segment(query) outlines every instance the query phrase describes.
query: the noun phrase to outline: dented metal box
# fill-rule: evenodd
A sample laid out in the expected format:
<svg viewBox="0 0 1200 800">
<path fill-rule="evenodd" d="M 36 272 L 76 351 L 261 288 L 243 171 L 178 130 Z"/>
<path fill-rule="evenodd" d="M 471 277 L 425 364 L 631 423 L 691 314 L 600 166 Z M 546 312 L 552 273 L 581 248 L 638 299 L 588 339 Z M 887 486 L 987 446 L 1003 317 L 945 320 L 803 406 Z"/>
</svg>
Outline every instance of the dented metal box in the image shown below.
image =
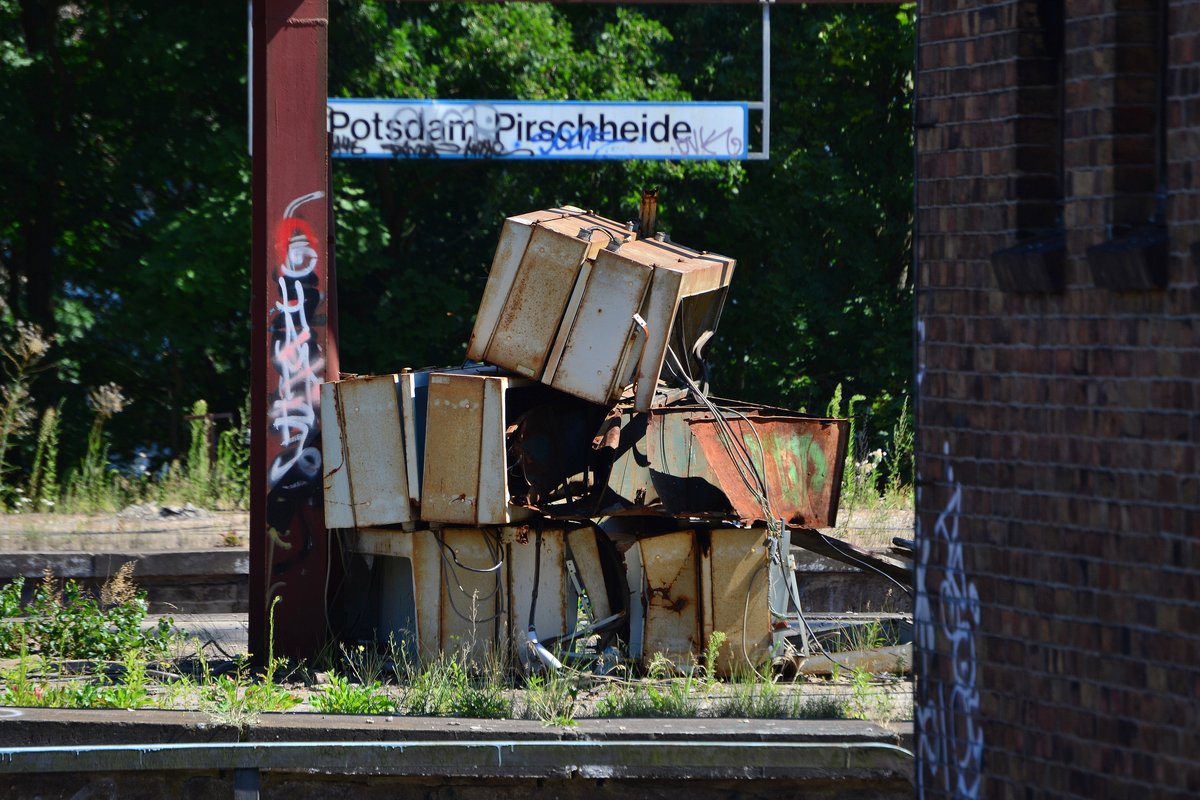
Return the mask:
<svg viewBox="0 0 1200 800">
<path fill-rule="evenodd" d="M 377 640 L 386 642 L 390 637 L 425 661 L 453 651 L 479 663 L 498 653 L 513 657 L 513 663 L 529 663 L 529 629 L 532 623 L 540 639 L 548 640 L 565 636 L 574 630 L 578 597 L 566 574 L 566 530 L 546 527 L 538 535 L 523 527 L 475 528 L 445 528 L 435 531 L 398 532 L 390 529 L 359 529 L 348 541 L 349 550 L 372 557 L 372 569 L 380 572 L 374 608 L 368 609 Z M 536 615 L 530 615 L 535 584 L 537 588 Z"/>
<path fill-rule="evenodd" d="M 692 250 L 663 239 L 641 240 L 616 222 L 569 206 L 510 218 L 505 223 L 468 348 L 468 357 L 495 364 L 597 404 L 612 404 L 635 382 L 638 387 L 638 407 L 648 410 L 669 349 L 674 355 L 670 366 L 698 379 L 702 351 L 716 327 L 734 265 L 733 259 Z"/>
<path fill-rule="evenodd" d="M 417 517 L 410 488 L 409 462 L 398 390 L 399 375 L 357 377 L 321 385 L 321 409 L 325 520 L 328 528 L 343 528 L 412 523 Z"/>
<path fill-rule="evenodd" d="M 569 206 L 512 217 L 505 221 L 467 351 L 467 358 L 494 364 L 535 380 L 542 380 L 558 338 L 565 315 L 573 299 L 577 309 L 583 292 L 579 285 L 582 270 L 608 242 L 627 239 L 633 235 L 618 223 Z M 628 318 L 640 308 L 640 299 Z"/>
<path fill-rule="evenodd" d="M 701 657 L 714 631 L 724 632 L 726 639 L 718 653 L 717 673 L 725 677 L 741 669 L 760 668 L 771 656 L 773 621 L 769 600 L 767 532 L 762 529 L 719 529 L 715 530 L 690 530 L 642 538 L 638 541 L 645 605 L 640 658 L 646 667 L 655 654 L 663 654 L 678 665 L 686 665 Z"/>
<path fill-rule="evenodd" d="M 426 400 L 424 462 L 421 489 L 421 518 L 427 522 L 451 525 L 503 525 L 531 516 L 531 511 L 510 503 L 506 433 L 509 415 L 510 393 L 531 386 L 530 382 L 508 376 L 434 372 L 429 374 Z"/>
</svg>

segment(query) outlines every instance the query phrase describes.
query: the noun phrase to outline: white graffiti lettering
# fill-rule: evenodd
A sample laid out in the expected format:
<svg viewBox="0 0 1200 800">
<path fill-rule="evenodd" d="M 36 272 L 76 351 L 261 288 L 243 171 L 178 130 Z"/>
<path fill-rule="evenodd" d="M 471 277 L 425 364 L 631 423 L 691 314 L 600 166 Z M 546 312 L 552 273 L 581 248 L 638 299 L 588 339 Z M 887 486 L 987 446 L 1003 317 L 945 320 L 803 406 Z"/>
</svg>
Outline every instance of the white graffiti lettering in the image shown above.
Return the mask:
<svg viewBox="0 0 1200 800">
<path fill-rule="evenodd" d="M 320 475 L 321 451 L 313 442 L 313 434 L 319 431 L 318 413 L 324 362 L 314 341 L 305 306 L 306 294 L 303 279 L 311 277 L 318 267 L 319 255 L 310 226 L 294 215 L 301 205 L 324 197 L 324 192 L 317 191 L 298 197 L 288 205 L 276 232 L 277 256 L 281 256 L 278 281 L 279 293 L 274 308 L 282 320 L 282 330 L 275 326 L 273 360 L 278 377 L 278 387 L 269 413 L 272 429 L 278 433 L 282 452 L 275 458 L 268 471 L 269 486 L 273 487 L 295 468 L 303 478 L 310 480 Z"/>
<path fill-rule="evenodd" d="M 918 673 L 927 690 L 915 713 L 919 744 L 917 780 L 917 797 L 925 798 L 926 772 L 945 796 L 974 799 L 979 797 L 984 736 L 979 720 L 980 694 L 976 684 L 976 657 L 974 633 L 980 622 L 980 604 L 977 588 L 965 573 L 963 545 L 958 533 L 963 491 L 949 463 L 949 443 L 942 448 L 947 458 L 948 481 L 952 491 L 948 502 L 938 515 L 930 535 L 921 535 L 918 518 L 918 549 L 915 570 L 917 593 L 914 614 L 920 668 Z M 946 552 L 942 579 L 935 595 L 930 594 L 926 582 L 936 546 Z M 950 676 L 936 670 L 935 659 L 941 647 L 949 653 Z"/>
<path fill-rule="evenodd" d="M 736 135 L 731 127 L 721 130 L 699 127 L 694 130 L 690 130 L 684 135 L 675 135 L 674 144 L 678 152 L 684 156 L 698 156 L 702 155 L 725 156 L 736 156 L 742 152 L 744 144 L 742 138 Z"/>
</svg>

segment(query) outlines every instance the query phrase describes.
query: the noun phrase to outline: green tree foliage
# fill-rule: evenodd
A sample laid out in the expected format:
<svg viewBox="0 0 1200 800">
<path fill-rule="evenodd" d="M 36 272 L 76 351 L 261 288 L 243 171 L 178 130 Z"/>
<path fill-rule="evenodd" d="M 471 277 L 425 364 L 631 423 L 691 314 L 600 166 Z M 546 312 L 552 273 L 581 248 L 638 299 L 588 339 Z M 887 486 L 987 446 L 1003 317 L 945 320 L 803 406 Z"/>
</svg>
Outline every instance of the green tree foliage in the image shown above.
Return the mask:
<svg viewBox="0 0 1200 800">
<path fill-rule="evenodd" d="M 72 397 L 64 411 L 64 447 L 83 441 L 88 420 L 83 401 L 86 386 L 118 382 L 139 400 L 142 419 L 116 421 L 114 433 L 126 443 L 166 440 L 193 397 L 203 394 L 222 410 L 235 408 L 246 387 L 249 244 L 249 163 L 246 144 L 246 5 L 229 2 L 188 6 L 144 0 L 66 3 L 49 0 L 0 0 L 0 175 L 0 283 L 9 316 L 35 321 L 57 336 L 58 381 L 39 381 L 40 406 L 52 405 L 58 394 Z"/>
<path fill-rule="evenodd" d="M 633 218 L 640 189 L 661 187 L 660 225 L 679 242 L 732 255 L 740 264 L 713 353 L 715 390 L 720 394 L 793 406 L 821 407 L 836 384 L 872 398 L 901 395 L 911 370 L 908 232 L 911 220 L 911 16 L 893 6 L 774 7 L 771 160 L 764 162 L 537 162 L 338 160 L 333 167 L 343 368 L 362 373 L 460 361 L 503 217 L 559 203 L 583 204 L 616 218 Z M 0 284 L 9 318 L 36 320 L 56 333 L 58 382 L 39 381 L 39 408 L 74 391 L 63 411 L 64 441 L 82 440 L 82 387 L 116 381 L 138 400 L 137 416 L 113 421 L 116 450 L 141 440 L 169 441 L 192 397 L 205 396 L 216 412 L 235 409 L 248 386 L 249 159 L 246 153 L 246 6 L 228 2 L 185 6 L 141 0 L 69 3 L 44 0 L 0 0 L 0 158 L 6 191 L 0 194 Z M 760 92 L 760 19 L 758 7 L 422 3 L 331 0 L 329 89 L 333 96 L 622 100 L 754 100 Z"/>
</svg>

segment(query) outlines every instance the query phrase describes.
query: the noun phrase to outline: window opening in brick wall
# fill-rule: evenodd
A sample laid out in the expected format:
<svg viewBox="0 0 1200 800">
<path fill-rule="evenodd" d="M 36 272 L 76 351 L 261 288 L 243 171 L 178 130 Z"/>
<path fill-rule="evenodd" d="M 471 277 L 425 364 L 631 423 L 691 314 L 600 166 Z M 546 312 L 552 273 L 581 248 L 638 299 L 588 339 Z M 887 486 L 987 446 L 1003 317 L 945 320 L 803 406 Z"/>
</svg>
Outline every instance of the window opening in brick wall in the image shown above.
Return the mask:
<svg viewBox="0 0 1200 800">
<path fill-rule="evenodd" d="M 1028 0 L 1019 4 L 1017 56 L 1017 116 L 1014 134 L 1015 229 L 1017 244 L 991 254 L 991 263 L 997 283 L 1003 291 L 1036 293 L 1061 292 L 1065 282 L 1065 236 L 1063 230 L 1064 195 L 1066 182 L 1064 148 L 1065 104 L 1064 75 L 1065 49 L 1064 0 Z"/>
<path fill-rule="evenodd" d="M 1167 283 L 1166 185 L 1167 177 L 1167 101 L 1169 60 L 1168 41 L 1168 3 L 1164 0 L 1147 5 L 1130 0 L 1118 4 L 1116 23 L 1116 70 L 1112 112 L 1113 160 L 1113 191 L 1107 241 L 1087 249 L 1087 259 L 1096 287 L 1115 290 L 1146 290 L 1164 288 Z"/>
</svg>

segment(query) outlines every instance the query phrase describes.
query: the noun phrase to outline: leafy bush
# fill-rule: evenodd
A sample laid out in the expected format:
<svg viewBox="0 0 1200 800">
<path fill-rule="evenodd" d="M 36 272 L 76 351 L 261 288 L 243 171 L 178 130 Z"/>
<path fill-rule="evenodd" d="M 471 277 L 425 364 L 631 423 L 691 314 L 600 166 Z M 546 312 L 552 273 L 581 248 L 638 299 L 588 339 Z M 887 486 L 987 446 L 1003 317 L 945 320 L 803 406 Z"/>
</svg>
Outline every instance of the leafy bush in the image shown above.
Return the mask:
<svg viewBox="0 0 1200 800">
<path fill-rule="evenodd" d="M 124 565 L 102 591 L 100 598 L 93 597 L 72 580 L 67 580 L 60 588 L 57 581 L 48 576 L 39 583 L 28 607 L 22 609 L 20 601 L 25 579 L 19 577 L 0 590 L 0 656 L 17 656 L 21 647 L 54 659 L 121 661 L 131 651 L 154 658 L 165 653 L 172 638 L 173 619 L 164 616 L 152 629 L 143 630 L 142 626 L 147 614 L 146 593 L 133 588 L 130 578 L 132 567 L 131 563 Z"/>
<path fill-rule="evenodd" d="M 311 700 L 314 710 L 323 713 L 352 714 L 381 714 L 394 712 L 397 707 L 396 703 L 384 690 L 381 683 L 376 681 L 366 684 L 353 684 L 345 676 L 331 676 L 331 683 Z"/>
</svg>

